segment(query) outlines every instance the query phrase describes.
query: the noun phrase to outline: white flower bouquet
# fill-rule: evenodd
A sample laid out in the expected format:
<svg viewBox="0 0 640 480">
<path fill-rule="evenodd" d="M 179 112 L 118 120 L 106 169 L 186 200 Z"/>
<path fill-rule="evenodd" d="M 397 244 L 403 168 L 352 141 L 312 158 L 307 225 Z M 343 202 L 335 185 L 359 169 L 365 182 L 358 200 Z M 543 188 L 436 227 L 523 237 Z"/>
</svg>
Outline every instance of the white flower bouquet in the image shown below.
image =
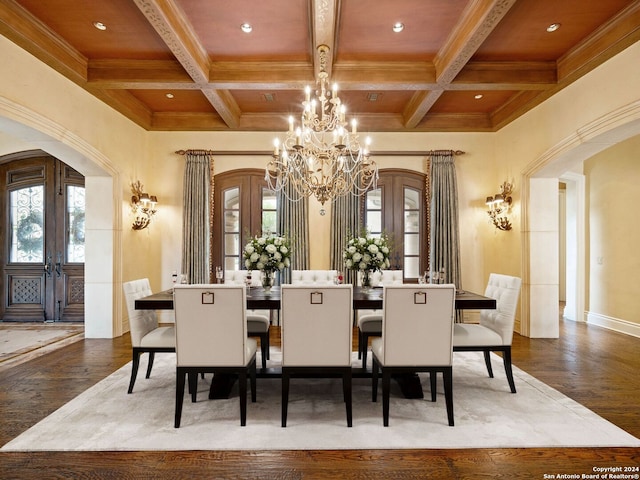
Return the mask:
<svg viewBox="0 0 640 480">
<path fill-rule="evenodd" d="M 290 266 L 290 261 L 291 249 L 288 237 L 271 235 L 269 236 L 254 237 L 244 246 L 243 255 L 245 266 L 248 270 L 258 270 L 266 272 L 271 272 L 280 271 Z"/>
<path fill-rule="evenodd" d="M 390 253 L 390 249 L 387 237 L 384 234 L 379 237 L 373 237 L 368 235 L 354 237 L 349 240 L 343 254 L 345 268 L 351 270 L 358 270 L 364 272 L 370 272 L 390 268 L 390 262 L 389 257 Z"/>
</svg>

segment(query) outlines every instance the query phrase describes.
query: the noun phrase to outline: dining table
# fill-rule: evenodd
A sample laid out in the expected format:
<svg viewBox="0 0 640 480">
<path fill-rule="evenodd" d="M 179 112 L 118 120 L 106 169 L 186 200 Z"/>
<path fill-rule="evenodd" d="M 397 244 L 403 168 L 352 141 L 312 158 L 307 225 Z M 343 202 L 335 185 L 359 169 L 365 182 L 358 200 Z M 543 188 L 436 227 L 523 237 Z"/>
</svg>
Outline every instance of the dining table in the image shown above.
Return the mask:
<svg viewBox="0 0 640 480">
<path fill-rule="evenodd" d="M 247 292 L 246 305 L 247 309 L 280 310 L 281 292 L 280 287 L 274 285 L 268 293 L 261 287 L 252 286 Z M 353 310 L 378 310 L 383 308 L 383 287 L 364 288 L 359 286 L 353 286 Z M 469 310 L 496 309 L 496 300 L 473 292 L 456 290 L 455 307 L 458 310 L 471 309 Z M 135 308 L 139 310 L 170 310 L 174 309 L 173 300 L 173 290 L 169 289 L 135 300 Z"/>
<path fill-rule="evenodd" d="M 281 291 L 279 286 L 272 287 L 269 292 L 258 286 L 253 286 L 247 289 L 246 304 L 247 309 L 270 310 L 279 311 L 281 302 Z M 379 310 L 383 308 L 383 287 L 364 288 L 360 286 L 353 286 L 353 310 Z M 496 300 L 480 294 L 462 290 L 456 290 L 455 305 L 456 310 L 469 310 L 496 309 Z M 173 310 L 174 306 L 173 289 L 169 289 L 135 300 L 135 310 Z M 395 378 L 406 398 L 423 398 L 422 388 L 418 375 L 412 375 Z M 234 378 L 224 375 L 214 376 L 208 398 L 228 398 Z M 259 369 L 257 375 L 261 378 L 281 378 L 281 368 L 275 367 L 270 367 L 265 369 Z M 352 373 L 354 378 L 371 378 L 371 371 L 366 368 L 354 368 Z M 313 289 L 320 286 L 308 286 Z"/>
</svg>

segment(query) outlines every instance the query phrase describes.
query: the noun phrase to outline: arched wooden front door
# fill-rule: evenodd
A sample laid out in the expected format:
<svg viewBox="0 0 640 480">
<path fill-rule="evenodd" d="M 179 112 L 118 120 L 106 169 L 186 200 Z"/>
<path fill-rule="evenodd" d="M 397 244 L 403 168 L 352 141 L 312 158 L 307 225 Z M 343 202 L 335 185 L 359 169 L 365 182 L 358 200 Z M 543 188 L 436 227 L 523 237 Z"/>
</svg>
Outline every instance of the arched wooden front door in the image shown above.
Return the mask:
<svg viewBox="0 0 640 480">
<path fill-rule="evenodd" d="M 1 265 L 1 296 L 0 319 L 7 321 L 84 321 L 84 236 L 85 200 L 84 177 L 74 170 L 53 157 L 44 154 L 0 163 L 0 190 L 2 194 L 0 220 L 3 226 L 0 238 L 3 250 Z"/>
</svg>

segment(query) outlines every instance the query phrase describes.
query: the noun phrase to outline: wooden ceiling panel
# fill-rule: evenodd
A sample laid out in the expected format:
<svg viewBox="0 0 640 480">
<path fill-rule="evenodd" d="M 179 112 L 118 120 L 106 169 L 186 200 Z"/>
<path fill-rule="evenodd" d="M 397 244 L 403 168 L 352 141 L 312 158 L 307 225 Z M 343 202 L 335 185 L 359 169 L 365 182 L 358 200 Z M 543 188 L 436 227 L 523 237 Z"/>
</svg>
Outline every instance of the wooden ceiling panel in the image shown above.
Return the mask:
<svg viewBox="0 0 640 480">
<path fill-rule="evenodd" d="M 18 3 L 64 39 L 80 53 L 90 59 L 149 59 L 160 60 L 173 59 L 171 52 L 149 24 L 134 3 L 130 0 L 18 0 Z M 94 26 L 94 22 L 101 22 L 108 27 L 103 32 Z"/>
<path fill-rule="evenodd" d="M 628 0 L 518 0 L 502 21 L 477 51 L 473 58 L 474 61 L 556 61 L 577 44 L 582 41 L 602 23 L 633 2 Z M 553 23 L 560 23 L 560 28 L 554 32 L 547 32 L 546 28 Z"/>
<path fill-rule="evenodd" d="M 516 92 L 510 91 L 447 91 L 442 94 L 429 111 L 433 113 L 456 113 L 460 114 L 465 113 L 490 113 L 494 111 L 510 99 Z M 482 98 L 476 98 L 477 95 L 482 95 Z"/>
<path fill-rule="evenodd" d="M 215 112 L 214 108 L 200 90 L 194 90 L 131 90 L 130 93 L 139 100 L 150 107 L 153 112 L 186 112 L 209 113 Z M 172 94 L 172 98 L 167 97 Z"/>
<path fill-rule="evenodd" d="M 407 1 L 387 0 L 376 0 L 374 7 L 370 0 L 342 0 L 341 7 L 336 62 L 359 60 L 431 61 L 439 50 L 456 24 L 469 0 L 411 0 Z M 395 33 L 392 28 L 396 22 L 402 22 L 406 28 L 401 32 Z"/>
<path fill-rule="evenodd" d="M 302 108 L 302 103 L 304 99 L 304 95 L 303 90 L 233 90 L 229 93 L 231 93 L 239 107 L 244 113 L 267 113 L 271 112 L 280 113 L 287 115 L 294 115 L 297 117 L 301 114 Z"/>
<path fill-rule="evenodd" d="M 196 34 L 212 61 L 311 61 L 312 54 L 309 26 L 309 2 L 305 0 L 270 0 L 266 1 L 242 0 L 177 0 L 176 2 L 189 18 Z M 250 33 L 245 33 L 240 29 L 243 23 L 249 23 L 253 28 Z"/>
</svg>

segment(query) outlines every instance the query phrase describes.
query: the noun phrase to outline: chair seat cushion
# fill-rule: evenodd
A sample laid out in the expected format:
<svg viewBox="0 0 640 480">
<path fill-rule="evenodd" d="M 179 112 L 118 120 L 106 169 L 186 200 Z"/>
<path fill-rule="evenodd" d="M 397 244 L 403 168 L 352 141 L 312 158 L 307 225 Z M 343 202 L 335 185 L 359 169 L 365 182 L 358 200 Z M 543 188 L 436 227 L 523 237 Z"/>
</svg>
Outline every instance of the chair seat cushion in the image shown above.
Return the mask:
<svg viewBox="0 0 640 480">
<path fill-rule="evenodd" d="M 358 327 L 361 332 L 372 333 L 382 333 L 382 315 L 373 313 L 367 315 L 363 315 L 358 318 Z"/>
<path fill-rule="evenodd" d="M 141 339 L 140 346 L 148 348 L 162 348 L 169 347 L 167 348 L 175 347 L 175 326 L 168 326 L 166 327 L 159 327 L 149 332 Z"/>
<path fill-rule="evenodd" d="M 488 328 L 478 324 L 468 324 L 456 323 L 454 326 L 453 342 L 454 348 L 460 346 L 492 346 L 503 345 L 502 337 L 496 332 Z"/>
<path fill-rule="evenodd" d="M 269 329 L 270 323 L 269 318 L 263 315 L 251 314 L 247 314 L 247 330 L 249 334 L 256 333 L 266 333 Z"/>
<path fill-rule="evenodd" d="M 381 361 L 382 361 L 383 355 L 383 350 L 384 342 L 382 338 L 375 338 L 372 342 L 371 350 L 374 355 Z"/>
<path fill-rule="evenodd" d="M 246 364 L 248 364 L 255 354 L 257 350 L 257 341 L 253 338 L 247 338 L 245 342 L 245 354 Z"/>
</svg>

